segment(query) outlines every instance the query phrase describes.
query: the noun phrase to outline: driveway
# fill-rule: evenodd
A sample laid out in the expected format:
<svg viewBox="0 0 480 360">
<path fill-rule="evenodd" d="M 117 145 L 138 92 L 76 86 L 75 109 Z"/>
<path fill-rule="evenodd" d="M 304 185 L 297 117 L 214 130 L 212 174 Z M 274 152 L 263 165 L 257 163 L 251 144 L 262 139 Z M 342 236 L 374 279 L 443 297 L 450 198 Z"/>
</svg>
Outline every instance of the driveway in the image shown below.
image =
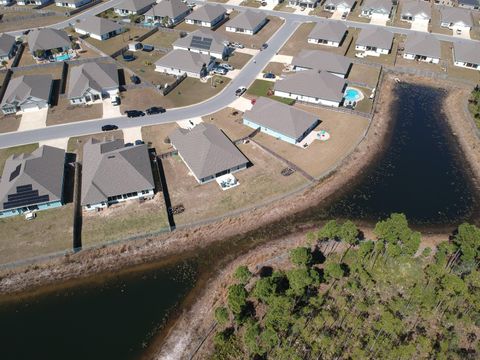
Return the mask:
<svg viewBox="0 0 480 360">
<path fill-rule="evenodd" d="M 232 107 L 240 111 L 245 112 L 246 110 L 250 110 L 253 106 L 250 100 L 243 97 L 240 97 L 234 101 L 230 104 L 230 107 Z"/>
<path fill-rule="evenodd" d="M 69 138 L 68 137 L 66 138 L 61 138 L 49 140 L 40 141 L 39 143 L 39 147 L 41 146 L 46 145 L 59 148 L 65 150 L 67 150 L 67 147 Z"/>
<path fill-rule="evenodd" d="M 454 27 L 453 28 L 453 36 L 456 37 L 466 39 L 471 39 L 470 36 L 470 30 L 463 27 L 458 28 Z"/>
<path fill-rule="evenodd" d="M 272 57 L 271 62 L 276 62 L 284 64 L 291 64 L 292 62 L 293 56 L 285 55 L 278 55 L 278 54 Z"/>
<path fill-rule="evenodd" d="M 203 121 L 201 117 L 195 117 L 197 118 L 192 118 L 190 119 L 177 121 L 177 123 L 181 128 L 189 130 L 200 123 L 204 122 Z"/>
<path fill-rule="evenodd" d="M 428 32 L 429 32 L 428 28 L 429 24 L 429 21 L 427 20 L 416 20 L 412 22 L 411 26 L 411 30 L 417 31 Z"/>
<path fill-rule="evenodd" d="M 230 0 L 225 4 L 230 5 L 238 6 L 244 1 L 242 0 Z"/>
<path fill-rule="evenodd" d="M 48 108 L 40 110 L 25 112 L 22 115 L 19 127 L 17 131 L 22 131 L 42 128 L 46 128 L 46 123 L 48 111 Z"/>
<path fill-rule="evenodd" d="M 228 71 L 226 75 L 224 76 L 230 79 L 234 79 L 236 77 L 241 73 L 241 69 L 233 69 L 235 70 Z"/>
<path fill-rule="evenodd" d="M 110 100 L 111 99 L 106 99 L 102 102 L 103 104 L 103 118 L 110 118 L 117 117 L 121 116 L 120 107 L 121 106 L 113 106 Z"/>
<path fill-rule="evenodd" d="M 334 11 L 330 19 L 335 20 L 341 20 L 342 16 L 342 15 L 344 11 L 338 9 Z"/>
<path fill-rule="evenodd" d="M 276 4 L 272 3 L 270 4 L 265 5 L 267 6 L 260 6 L 259 9 L 264 10 L 273 10 L 276 6 Z"/>
<path fill-rule="evenodd" d="M 386 24 L 388 20 L 383 16 L 376 16 L 376 14 L 373 14 L 371 18 L 370 24 L 375 25 L 382 26 L 386 26 Z"/>
<path fill-rule="evenodd" d="M 243 53 L 254 56 L 258 54 L 260 50 L 256 49 L 248 48 L 244 48 L 242 49 L 238 48 L 234 50 L 236 51 L 235 52 Z"/>
<path fill-rule="evenodd" d="M 123 130 L 124 140 L 125 143 L 133 143 L 137 140 L 142 140 L 142 137 L 141 126 L 136 126 L 138 127 L 134 127 L 128 128 Z"/>
</svg>

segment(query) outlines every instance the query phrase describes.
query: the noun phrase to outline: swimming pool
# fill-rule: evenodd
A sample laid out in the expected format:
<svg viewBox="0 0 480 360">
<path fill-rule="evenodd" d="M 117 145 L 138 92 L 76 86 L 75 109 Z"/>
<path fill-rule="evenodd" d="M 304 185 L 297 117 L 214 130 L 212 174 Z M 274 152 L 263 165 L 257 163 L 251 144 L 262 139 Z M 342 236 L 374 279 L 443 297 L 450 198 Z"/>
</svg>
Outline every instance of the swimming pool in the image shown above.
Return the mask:
<svg viewBox="0 0 480 360">
<path fill-rule="evenodd" d="M 364 96 L 360 90 L 354 88 L 348 87 L 346 90 L 344 95 L 345 101 L 349 102 L 358 101 L 362 100 Z"/>
<path fill-rule="evenodd" d="M 61 54 L 63 55 L 56 56 L 55 59 L 57 61 L 63 61 L 68 60 L 70 59 L 70 55 L 68 54 Z"/>
</svg>

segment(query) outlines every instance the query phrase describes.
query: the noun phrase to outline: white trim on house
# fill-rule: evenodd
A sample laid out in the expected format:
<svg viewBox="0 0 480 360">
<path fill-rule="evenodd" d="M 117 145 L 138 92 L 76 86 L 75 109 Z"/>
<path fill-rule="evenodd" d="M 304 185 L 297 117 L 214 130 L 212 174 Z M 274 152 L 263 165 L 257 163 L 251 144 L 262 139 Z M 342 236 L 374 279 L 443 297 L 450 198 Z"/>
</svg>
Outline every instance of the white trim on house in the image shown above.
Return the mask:
<svg viewBox="0 0 480 360">
<path fill-rule="evenodd" d="M 317 104 L 334 107 L 339 107 L 341 102 L 337 102 L 323 99 L 319 98 L 316 98 L 299 94 L 283 92 L 284 91 L 275 90 L 273 95 L 277 96 L 291 99 L 296 100 Z"/>
<path fill-rule="evenodd" d="M 364 55 L 370 56 L 374 56 L 387 55 L 390 53 L 390 49 L 384 49 L 376 47 L 356 45 L 354 50 L 361 51 L 366 54 Z"/>
<path fill-rule="evenodd" d="M 63 7 L 75 9 L 79 8 L 91 2 L 93 0 L 79 0 L 74 3 L 70 2 L 63 1 L 63 2 L 60 0 L 55 2 L 56 6 L 61 7 Z"/>
<path fill-rule="evenodd" d="M 94 211 L 94 210 L 106 208 L 111 205 L 141 198 L 146 199 L 152 199 L 154 196 L 154 189 L 144 189 L 146 190 L 123 194 L 109 197 L 107 201 L 102 202 L 94 204 L 88 204 L 83 206 L 84 210 L 89 211 Z"/>
<path fill-rule="evenodd" d="M 322 39 L 308 38 L 307 42 L 311 44 L 315 44 L 320 45 L 332 47 L 339 47 L 340 45 L 340 43 L 335 41 L 324 40 Z"/>
<path fill-rule="evenodd" d="M 416 54 L 410 53 L 404 53 L 402 57 L 408 60 L 414 60 L 429 63 L 438 64 L 440 60 L 439 58 L 430 57 Z"/>
</svg>

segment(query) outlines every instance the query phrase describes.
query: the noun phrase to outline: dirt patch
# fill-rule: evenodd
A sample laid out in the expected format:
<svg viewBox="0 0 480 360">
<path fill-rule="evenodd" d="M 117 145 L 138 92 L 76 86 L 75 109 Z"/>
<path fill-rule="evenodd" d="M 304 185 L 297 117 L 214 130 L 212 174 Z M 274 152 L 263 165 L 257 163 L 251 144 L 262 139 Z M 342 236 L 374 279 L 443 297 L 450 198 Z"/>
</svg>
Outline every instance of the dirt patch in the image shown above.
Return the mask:
<svg viewBox="0 0 480 360">
<path fill-rule="evenodd" d="M 77 154 L 77 161 L 82 161 L 83 153 L 83 146 L 89 139 L 93 137 L 99 140 L 110 139 L 123 139 L 123 133 L 120 129 L 115 131 L 112 131 L 94 134 L 82 136 L 75 137 L 71 137 L 68 141 L 67 148 L 67 152 L 69 152 Z"/>
<path fill-rule="evenodd" d="M 151 126 L 146 126 L 142 127 L 142 140 L 146 143 L 151 147 L 156 149 L 157 154 L 165 153 L 174 149 L 170 142 L 166 142 L 169 135 L 179 126 L 175 123 L 170 123 L 172 124 L 167 124 Z"/>
<path fill-rule="evenodd" d="M 253 132 L 253 129 L 244 125 L 243 124 L 243 112 L 237 110 L 233 108 L 225 108 L 213 114 L 203 117 L 203 120 L 208 123 L 212 123 L 221 129 L 229 138 L 233 140 L 240 139 L 248 135 Z"/>
<path fill-rule="evenodd" d="M 0 115 L 0 133 L 12 132 L 17 130 L 20 124 L 21 118 L 21 116 L 13 115 L 15 114 L 3 115 L 4 114 Z"/>
<path fill-rule="evenodd" d="M 348 81 L 351 81 L 365 84 L 372 88 L 376 87 L 380 74 L 380 68 L 378 67 L 369 66 L 364 64 L 353 64 L 351 69 L 348 75 Z"/>
<path fill-rule="evenodd" d="M 71 105 L 69 100 L 65 98 L 59 98 L 56 106 L 49 108 L 47 118 L 47 126 L 62 124 L 86 120 L 97 119 L 101 118 L 103 114 L 103 107 L 102 103 L 91 104 L 85 105 Z"/>
</svg>

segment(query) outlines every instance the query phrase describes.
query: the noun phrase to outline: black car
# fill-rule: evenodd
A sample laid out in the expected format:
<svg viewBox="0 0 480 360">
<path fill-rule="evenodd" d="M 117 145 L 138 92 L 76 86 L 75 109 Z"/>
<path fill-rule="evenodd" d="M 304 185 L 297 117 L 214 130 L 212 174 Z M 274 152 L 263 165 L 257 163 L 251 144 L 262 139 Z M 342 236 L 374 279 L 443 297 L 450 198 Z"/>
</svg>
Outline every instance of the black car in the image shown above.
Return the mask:
<svg viewBox="0 0 480 360">
<path fill-rule="evenodd" d="M 261 50 L 264 50 L 268 48 L 268 44 L 267 43 L 264 43 L 263 45 L 262 43 Z"/>
<path fill-rule="evenodd" d="M 139 84 L 141 83 L 141 79 L 137 76 L 136 75 L 132 75 L 130 78 L 130 80 L 133 81 L 131 82 L 135 84 Z"/>
<path fill-rule="evenodd" d="M 167 111 L 162 107 L 150 107 L 152 108 L 148 108 L 146 111 L 147 114 L 150 115 L 165 113 Z"/>
<path fill-rule="evenodd" d="M 144 143 L 144 141 L 140 140 L 135 140 L 134 144 L 138 146 L 139 145 L 145 144 Z"/>
<path fill-rule="evenodd" d="M 127 116 L 127 117 L 131 118 L 145 116 L 145 113 L 143 111 L 135 110 L 127 110 L 125 112 Z"/>
<path fill-rule="evenodd" d="M 117 130 L 118 128 L 118 126 L 114 125 L 105 125 L 101 127 L 101 130 L 104 131 L 108 131 Z"/>
<path fill-rule="evenodd" d="M 263 78 L 270 79 L 275 79 L 276 77 L 276 75 L 270 72 L 263 74 Z"/>
</svg>

